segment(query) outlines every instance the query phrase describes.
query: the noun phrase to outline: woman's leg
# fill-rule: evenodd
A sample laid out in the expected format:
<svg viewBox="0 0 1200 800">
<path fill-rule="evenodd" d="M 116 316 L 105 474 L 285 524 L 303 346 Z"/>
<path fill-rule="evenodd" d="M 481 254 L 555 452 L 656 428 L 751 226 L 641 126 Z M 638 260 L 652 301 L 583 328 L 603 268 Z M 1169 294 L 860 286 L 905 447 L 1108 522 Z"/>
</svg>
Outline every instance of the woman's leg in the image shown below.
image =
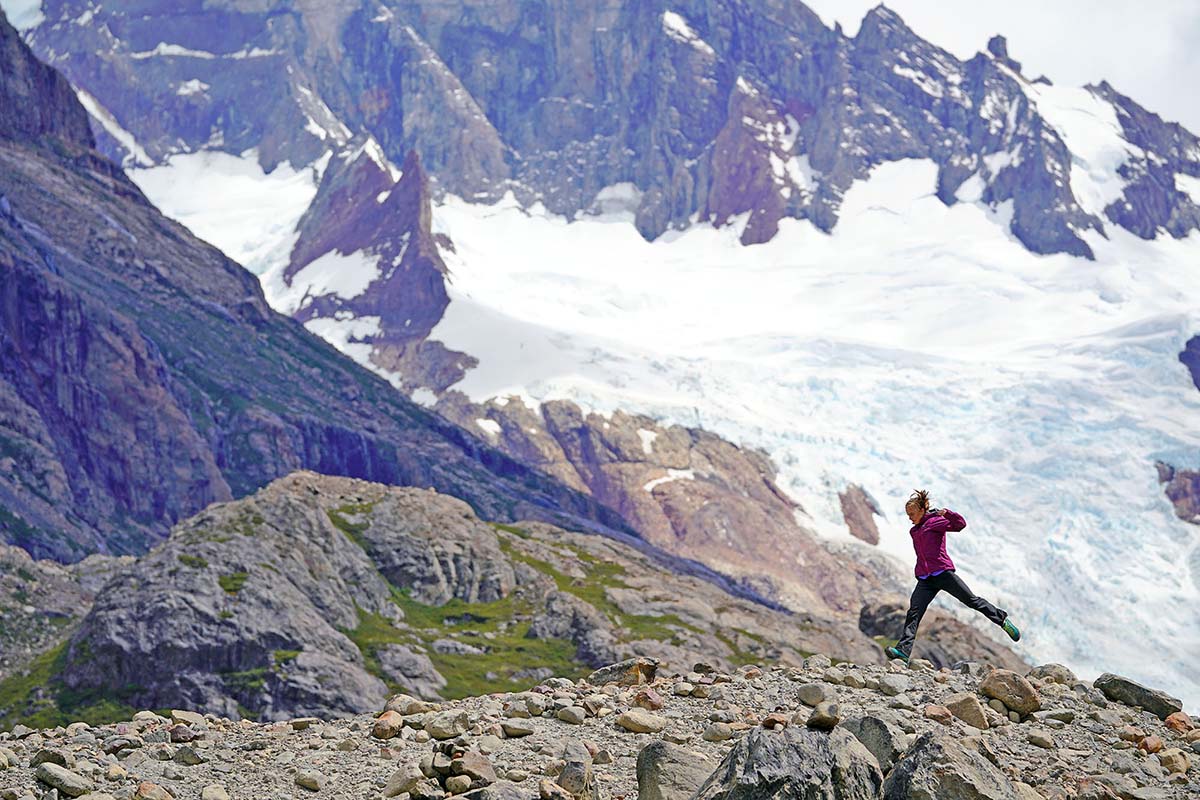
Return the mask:
<svg viewBox="0 0 1200 800">
<path fill-rule="evenodd" d="M 910 606 L 907 613 L 903 632 L 895 647 L 907 657 L 911 654 L 912 649 L 920 622 L 926 610 L 938 592 L 940 588 L 933 584 L 931 579 L 918 580 L 910 599 Z"/>
<path fill-rule="evenodd" d="M 1002 626 L 1008 615 L 1006 611 L 998 608 L 985 599 L 974 594 L 965 583 L 952 571 L 947 571 L 930 580 L 940 580 L 940 588 L 945 590 L 965 605 L 982 613 L 995 624 Z"/>
</svg>

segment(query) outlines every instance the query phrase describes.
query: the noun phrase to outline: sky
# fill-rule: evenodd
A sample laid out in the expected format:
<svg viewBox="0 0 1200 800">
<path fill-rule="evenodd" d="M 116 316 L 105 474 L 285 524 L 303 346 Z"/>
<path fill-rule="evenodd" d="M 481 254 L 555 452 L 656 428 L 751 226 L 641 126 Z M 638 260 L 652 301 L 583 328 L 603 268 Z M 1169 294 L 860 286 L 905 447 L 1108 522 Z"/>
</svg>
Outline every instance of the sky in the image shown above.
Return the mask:
<svg viewBox="0 0 1200 800">
<path fill-rule="evenodd" d="M 1200 93 L 1194 89 L 1200 78 L 1200 3 L 1196 0 L 1158 0 L 1136 3 L 1125 0 L 995 0 L 948 3 L 943 0 L 888 0 L 887 5 L 900 14 L 918 34 L 964 59 L 983 49 L 991 35 L 1002 32 L 1008 39 L 1010 56 L 1023 63 L 1025 73 L 1033 78 L 1042 73 L 1058 84 L 1078 86 L 1107 79 L 1116 89 L 1151 110 L 1200 134 Z M 827 23 L 840 22 L 848 35 L 856 32 L 862 18 L 879 0 L 806 0 Z M 21 30 L 40 21 L 41 0 L 0 0 L 12 23 Z"/>
</svg>

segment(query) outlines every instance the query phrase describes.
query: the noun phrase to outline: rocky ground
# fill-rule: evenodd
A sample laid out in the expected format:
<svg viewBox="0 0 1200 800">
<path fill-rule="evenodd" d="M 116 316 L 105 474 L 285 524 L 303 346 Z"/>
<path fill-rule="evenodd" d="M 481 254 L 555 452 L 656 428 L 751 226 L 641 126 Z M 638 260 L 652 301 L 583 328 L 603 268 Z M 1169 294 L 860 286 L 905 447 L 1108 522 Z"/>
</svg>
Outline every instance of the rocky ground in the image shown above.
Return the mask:
<svg viewBox="0 0 1200 800">
<path fill-rule="evenodd" d="M 1060 665 L 1037 666 L 1025 676 L 972 661 L 934 671 L 928 662 L 833 666 L 829 658 L 816 654 L 797 667 L 746 665 L 729 674 L 698 663 L 690 674 L 666 675 L 653 659 L 640 658 L 605 667 L 578 681 L 553 677 L 524 692 L 491 694 L 438 704 L 395 695 L 379 713 L 324 720 L 309 717 L 261 724 L 183 711 L 139 712 L 126 722 L 94 727 L 82 722 L 39 731 L 21 726 L 0 734 L 0 798 L 8 800 L 69 797 L 135 799 L 308 797 L 433 800 L 457 794 L 477 800 L 493 798 L 682 800 L 687 797 L 930 798 L 1025 800 L 1072 798 L 1146 800 L 1200 797 L 1200 776 L 1191 764 L 1200 755 L 1200 731 L 1172 697 L 1113 675 L 1082 682 Z"/>
</svg>

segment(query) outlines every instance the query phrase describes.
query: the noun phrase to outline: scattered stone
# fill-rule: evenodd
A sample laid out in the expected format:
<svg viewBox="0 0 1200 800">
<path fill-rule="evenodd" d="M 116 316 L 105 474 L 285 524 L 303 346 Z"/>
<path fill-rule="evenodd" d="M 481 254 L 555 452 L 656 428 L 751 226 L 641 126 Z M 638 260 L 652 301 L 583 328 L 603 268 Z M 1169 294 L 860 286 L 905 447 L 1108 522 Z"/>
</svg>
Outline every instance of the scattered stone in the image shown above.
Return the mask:
<svg viewBox="0 0 1200 800">
<path fill-rule="evenodd" d="M 923 670 L 932 671 L 935 669 L 933 663 L 927 659 L 917 658 L 911 658 L 908 663 L 909 669 L 919 671 Z"/>
<path fill-rule="evenodd" d="M 705 741 L 714 742 L 724 741 L 733 737 L 733 730 L 729 724 L 722 722 L 715 722 L 708 725 L 701 734 L 701 738 Z"/>
<path fill-rule="evenodd" d="M 908 690 L 911 686 L 911 679 L 905 675 L 892 673 L 881 676 L 879 680 L 879 690 L 884 694 L 890 696 L 896 696 Z"/>
<path fill-rule="evenodd" d="M 466 711 L 459 710 L 433 713 L 425 719 L 423 730 L 435 739 L 441 740 L 450 739 L 465 733 L 469 726 L 469 719 Z"/>
<path fill-rule="evenodd" d="M 323 775 L 318 771 L 309 769 L 298 771 L 295 776 L 294 781 L 296 785 L 310 791 L 319 791 L 323 786 L 325 781 Z"/>
<path fill-rule="evenodd" d="M 1164 721 L 1166 727 L 1171 730 L 1177 733 L 1184 734 L 1192 730 L 1195 726 L 1189 715 L 1182 711 L 1178 711 L 1168 715 Z"/>
<path fill-rule="evenodd" d="M 839 727 L 827 733 L 798 726 L 790 726 L 779 733 L 754 728 L 736 744 L 692 797 L 696 800 L 755 800 L 768 797 L 789 798 L 837 798 L 841 800 L 877 800 L 883 781 L 882 774 L 873 756 L 852 734 Z"/>
<path fill-rule="evenodd" d="M 534 727 L 530 724 L 522 720 L 509 718 L 501 721 L 501 727 L 505 735 L 510 738 L 517 738 L 532 735 L 535 731 Z"/>
<path fill-rule="evenodd" d="M 1137 744 L 1137 748 L 1149 754 L 1159 753 L 1164 747 L 1164 742 L 1160 737 L 1152 735 L 1143 738 Z"/>
<path fill-rule="evenodd" d="M 660 662 L 657 658 L 638 657 L 606 666 L 599 669 L 590 674 L 586 679 L 588 683 L 594 686 L 600 686 L 611 683 L 628 686 L 646 684 L 653 682 Z"/>
<path fill-rule="evenodd" d="M 953 724 L 953 714 L 947 707 L 935 704 L 930 704 L 925 706 L 924 711 L 924 716 L 935 721 L 948 726 Z"/>
<path fill-rule="evenodd" d="M 138 785 L 133 795 L 133 800 L 173 800 L 173 795 L 165 788 L 159 785 L 149 781 L 141 781 Z"/>
<path fill-rule="evenodd" d="M 642 709 L 632 709 L 617 716 L 616 724 L 626 730 L 637 733 L 656 733 L 662 731 L 667 726 L 667 720 Z"/>
<path fill-rule="evenodd" d="M 375 720 L 372 730 L 371 735 L 376 738 L 383 739 L 391 739 L 401 732 L 404 726 L 404 722 L 402 717 L 397 711 L 391 710 L 386 710 Z"/>
<path fill-rule="evenodd" d="M 633 701 L 634 705 L 644 709 L 654 711 L 662 709 L 665 704 L 665 702 L 661 695 L 652 688 L 646 687 L 638 691 Z"/>
<path fill-rule="evenodd" d="M 1054 740 L 1048 732 L 1041 730 L 1035 729 L 1028 732 L 1027 739 L 1031 744 L 1047 749 L 1054 749 L 1056 745 Z"/>
<path fill-rule="evenodd" d="M 879 717 L 873 715 L 848 719 L 840 726 L 854 735 L 875 758 L 885 775 L 908 747 L 907 734 L 897 726 Z"/>
<path fill-rule="evenodd" d="M 820 702 L 832 701 L 836 699 L 835 693 L 827 685 L 820 683 L 808 683 L 800 685 L 796 690 L 797 696 L 799 700 L 809 706 L 816 707 Z"/>
<path fill-rule="evenodd" d="M 445 789 L 450 794 L 460 794 L 467 791 L 471 788 L 471 779 L 464 775 L 449 776 L 445 781 Z"/>
<path fill-rule="evenodd" d="M 949 696 L 943 701 L 945 706 L 953 715 L 972 727 L 983 730 L 989 727 L 986 715 L 983 708 L 976 695 L 972 694 L 962 693 Z"/>
<path fill-rule="evenodd" d="M 1055 683 L 1070 686 L 1076 682 L 1077 678 L 1071 670 L 1061 664 L 1049 663 L 1042 665 L 1036 666 L 1026 674 L 1026 678 L 1039 680 L 1045 683 Z"/>
<path fill-rule="evenodd" d="M 1186 754 L 1178 748 L 1173 747 L 1160 751 L 1156 756 L 1160 764 L 1168 773 L 1187 773 L 1190 768 L 1190 760 Z"/>
<path fill-rule="evenodd" d="M 1036 691 L 1029 681 L 1012 671 L 1003 669 L 995 669 L 980 682 L 979 690 L 984 695 L 1001 701 L 1007 709 L 1020 715 L 1029 714 L 1040 709 L 1040 700 Z"/>
<path fill-rule="evenodd" d="M 1016 800 L 1016 789 L 1002 771 L 977 752 L 960 745 L 944 734 L 930 732 L 920 736 L 890 772 L 883 790 L 883 800 L 907 800 L 911 798 L 954 798 L 958 800 Z"/>
<path fill-rule="evenodd" d="M 787 714 L 780 712 L 774 712 L 765 716 L 761 723 L 761 727 L 773 730 L 781 729 L 787 726 L 791 720 Z"/>
<path fill-rule="evenodd" d="M 184 710 L 171 710 L 170 715 L 173 722 L 189 726 L 200 727 L 204 727 L 205 723 L 204 716 L 198 713 Z"/>
<path fill-rule="evenodd" d="M 712 764 L 702 756 L 671 743 L 659 741 L 645 745 L 637 755 L 636 769 L 638 787 L 638 800 L 687 800 L 703 783 L 712 771 Z"/>
<path fill-rule="evenodd" d="M 1163 720 L 1172 714 L 1182 710 L 1182 702 L 1164 692 L 1146 687 L 1127 678 L 1110 673 L 1104 673 L 1093 682 L 1093 686 L 1104 694 L 1109 700 L 1143 708 Z"/>
<path fill-rule="evenodd" d="M 201 792 L 201 800 L 230 800 L 230 796 L 225 788 L 220 785 L 213 784 L 204 787 Z"/>
<path fill-rule="evenodd" d="M 577 706 L 570 706 L 559 709 L 556 715 L 558 719 L 569 724 L 580 725 L 587 719 L 587 714 L 584 708 Z"/>
<path fill-rule="evenodd" d="M 841 718 L 838 704 L 830 702 L 823 702 L 818 704 L 806 721 L 807 727 L 822 730 L 831 730 L 840 722 Z"/>
<path fill-rule="evenodd" d="M 35 778 L 61 793 L 69 797 L 78 797 L 94 790 L 93 782 L 59 764 L 47 761 L 36 764 Z"/>
</svg>

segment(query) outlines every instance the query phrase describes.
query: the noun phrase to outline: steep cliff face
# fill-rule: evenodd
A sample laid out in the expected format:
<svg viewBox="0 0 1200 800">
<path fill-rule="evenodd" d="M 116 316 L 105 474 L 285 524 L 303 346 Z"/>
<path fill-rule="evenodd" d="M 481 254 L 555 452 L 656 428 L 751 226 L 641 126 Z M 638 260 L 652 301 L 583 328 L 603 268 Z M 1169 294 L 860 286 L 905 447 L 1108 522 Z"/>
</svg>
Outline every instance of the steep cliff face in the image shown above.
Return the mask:
<svg viewBox="0 0 1200 800">
<path fill-rule="evenodd" d="M 556 484 L 397 395 L 387 383 L 357 366 L 293 321 L 270 310 L 255 277 L 157 212 L 116 167 L 92 150 L 82 109 L 61 79 L 39 68 L 9 25 L 2 24 L 3 48 L 4 135 L 0 140 L 0 395 L 0 537 L 39 554 L 71 559 L 96 551 L 137 552 L 163 536 L 171 523 L 211 503 L 245 494 L 298 467 L 439 488 L 463 496 L 494 518 L 574 516 L 622 528 L 622 521 L 593 500 Z M 399 267 L 437 272 L 419 245 Z M 16 122 L 22 108 L 34 119 Z M 401 190 L 396 204 L 413 196 Z"/>
<path fill-rule="evenodd" d="M 1160 229 L 1177 238 L 1200 226 L 1200 210 L 1188 193 L 1174 188 L 1174 175 L 1200 176 L 1195 139 L 1102 84 L 1065 99 L 1058 88 L 1027 79 L 999 36 L 982 53 L 964 62 L 919 37 L 883 5 L 869 11 L 854 38 L 827 27 L 804 4 L 705 0 L 572 4 L 338 0 L 323 4 L 236 5 L 180 11 L 177 4 L 47 0 L 44 21 L 30 36 L 36 50 L 97 100 L 107 148 L 132 162 L 159 163 L 176 153 L 217 148 L 237 155 L 254 147 L 262 165 L 303 165 L 359 136 L 372 136 L 395 164 L 415 150 L 434 179 L 435 192 L 493 201 L 508 191 L 570 217 L 588 211 L 604 188 L 625 183 L 636 189 L 637 226 L 648 239 L 703 219 L 720 225 L 746 214 L 743 243 L 768 241 L 784 218 L 810 219 L 824 231 L 834 228 L 846 189 L 882 162 L 925 157 L 938 164 L 938 197 L 947 203 L 981 201 L 996 209 L 1012 201 L 1011 231 L 1033 252 L 1093 255 L 1083 234 L 1118 226 L 1150 238 Z M 1071 141 L 1069 120 L 1059 112 L 1081 105 L 1096 107 L 1096 119 L 1116 114 L 1127 146 L 1111 192 L 1092 183 L 1104 168 L 1081 140 Z"/>
</svg>

